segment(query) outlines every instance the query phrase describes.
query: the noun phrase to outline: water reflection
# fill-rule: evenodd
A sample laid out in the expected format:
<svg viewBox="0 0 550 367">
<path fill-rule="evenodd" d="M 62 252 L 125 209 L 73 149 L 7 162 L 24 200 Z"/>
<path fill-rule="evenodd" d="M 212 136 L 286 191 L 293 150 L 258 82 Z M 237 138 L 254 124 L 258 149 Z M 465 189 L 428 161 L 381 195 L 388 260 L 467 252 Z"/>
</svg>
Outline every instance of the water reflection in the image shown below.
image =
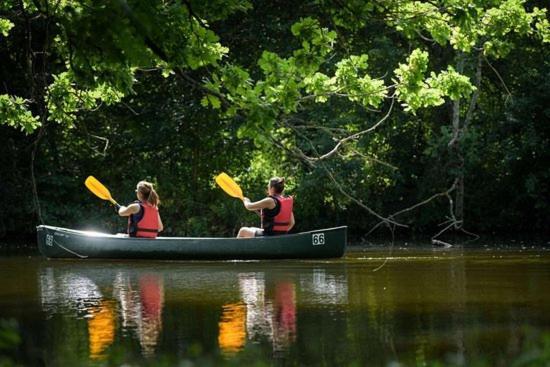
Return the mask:
<svg viewBox="0 0 550 367">
<path fill-rule="evenodd" d="M 275 352 L 285 351 L 295 339 L 296 333 L 296 299 L 295 284 L 288 281 L 279 283 L 275 286 L 275 293 L 273 323 L 273 347 Z"/>
<path fill-rule="evenodd" d="M 266 272 L 244 272 L 238 274 L 240 302 L 224 305 L 220 322 L 219 335 L 218 339 L 220 348 L 226 356 L 232 356 L 245 347 L 245 339 L 256 344 L 268 341 L 272 346 L 272 351 L 276 354 L 284 352 L 296 341 L 297 321 L 297 288 L 296 284 L 300 284 L 301 290 L 304 296 L 303 303 L 314 301 L 320 304 L 342 304 L 347 302 L 348 292 L 346 277 L 326 274 L 324 269 L 315 268 L 311 273 L 300 273 L 297 281 L 292 277 L 285 276 L 266 282 Z"/>
<path fill-rule="evenodd" d="M 221 351 L 227 356 L 232 356 L 243 349 L 246 337 L 245 328 L 246 306 L 241 303 L 236 303 L 232 304 L 227 304 L 223 306 L 223 310 L 220 322 L 219 323 L 219 332 L 218 341 Z"/>
<path fill-rule="evenodd" d="M 115 315 L 114 311 L 115 307 L 115 303 L 111 301 L 103 301 L 96 307 L 92 307 L 90 310 L 90 314 L 88 320 L 89 348 L 90 358 L 95 359 L 103 359 L 105 356 L 104 351 L 113 343 L 115 332 Z"/>
<path fill-rule="evenodd" d="M 116 275 L 113 286 L 113 295 L 120 305 L 120 316 L 122 320 L 122 329 L 124 333 L 132 330 L 136 333 L 144 356 L 153 356 L 162 328 L 162 311 L 164 303 L 164 285 L 163 278 L 157 274 L 149 273 L 142 274 L 138 276 L 137 285 L 133 283 L 127 273 L 119 272 Z"/>
<path fill-rule="evenodd" d="M 307 276 L 301 277 L 301 288 L 306 291 L 309 291 L 312 297 L 309 301 L 317 304 L 340 305 L 344 305 L 348 303 L 348 288 L 347 279 L 345 273 L 332 274 L 328 273 L 325 268 L 314 268 L 311 277 Z"/>
<path fill-rule="evenodd" d="M 455 249 L 451 252 L 412 251 L 395 254 L 386 262 L 387 252 L 359 252 L 341 262 L 289 261 L 243 262 L 99 262 L 39 261 L 37 282 L 36 272 L 24 271 L 29 262 L 23 258 L 20 266 L 7 267 L 0 257 L 0 275 L 31 274 L 32 287 L 30 291 L 22 286 L 26 282 L 8 282 L 0 291 L 0 331 L 2 318 L 15 317 L 20 323 L 25 345 L 20 351 L 39 350 L 41 360 L 20 364 L 27 365 L 97 365 L 96 361 L 107 358 L 116 365 L 248 365 L 255 360 L 258 364 L 319 365 L 378 365 L 382 366 L 449 365 L 505 366 L 531 355 L 549 355 L 545 333 L 550 327 L 548 308 L 550 301 L 550 259 L 547 252 L 534 254 L 469 252 Z M 40 299 L 32 298 L 38 284 Z M 20 317 L 26 311 L 31 317 Z"/>
<path fill-rule="evenodd" d="M 126 335 L 134 331 L 138 339 L 144 356 L 149 357 L 153 355 L 162 329 L 162 312 L 164 304 L 164 289 L 163 278 L 157 274 L 147 273 L 137 275 L 133 280 L 128 272 L 117 272 L 111 285 L 112 289 L 112 297 L 105 296 L 98 285 L 88 277 L 70 272 L 62 272 L 57 277 L 54 268 L 48 267 L 41 272 L 40 277 L 41 300 L 42 308 L 46 314 L 50 318 L 57 314 L 67 315 L 75 310 L 77 318 L 86 320 L 87 324 L 89 351 L 89 358 L 94 359 L 102 359 L 106 356 L 105 351 L 115 340 L 117 317 L 121 320 L 121 334 Z"/>
<path fill-rule="evenodd" d="M 287 354 L 296 342 L 298 333 L 298 306 L 329 308 L 328 316 L 334 306 L 345 306 L 349 299 L 346 273 L 341 270 L 318 267 L 306 267 L 293 270 L 277 269 L 259 270 L 257 265 L 249 264 L 233 270 L 228 264 L 213 264 L 207 272 L 200 266 L 176 267 L 170 264 L 150 266 L 83 263 L 65 264 L 41 267 L 39 275 L 41 306 L 47 318 L 72 330 L 72 337 L 87 336 L 87 357 L 92 360 L 103 360 L 118 346 L 130 354 L 137 346 L 140 356 L 153 359 L 163 347 L 165 352 L 177 348 L 184 356 L 209 347 L 213 335 L 217 335 L 210 353 L 221 354 L 225 359 L 235 358 L 250 345 L 269 350 L 271 356 Z M 170 298 L 171 311 L 165 311 L 166 296 Z"/>
<path fill-rule="evenodd" d="M 285 351 L 295 339 L 296 329 L 296 295 L 294 282 L 289 280 L 279 280 L 272 285 L 272 289 L 266 292 L 265 274 L 262 272 L 238 273 L 239 286 L 242 303 L 231 305 L 225 305 L 220 324 L 219 337 L 220 347 L 226 356 L 231 356 L 243 348 L 245 337 L 255 344 L 267 340 L 272 343 L 273 352 Z M 227 341 L 234 341 L 228 345 Z M 228 318 L 228 314 L 232 316 Z"/>
<path fill-rule="evenodd" d="M 71 273 L 63 273 L 58 278 L 54 277 L 54 268 L 47 268 L 40 274 L 41 301 L 42 307 L 48 316 L 63 312 L 64 309 L 73 309 L 79 314 L 89 314 L 88 311 L 100 305 L 103 296 L 96 284 L 87 277 Z"/>
<path fill-rule="evenodd" d="M 278 280 L 271 285 L 271 289 L 266 290 L 265 274 L 262 272 L 238 273 L 241 302 L 233 304 L 224 305 L 219 327 L 219 347 L 226 356 L 232 356 L 244 348 L 246 338 L 255 344 L 266 340 L 272 343 L 273 352 L 281 352 L 286 350 L 295 339 L 296 329 L 296 298 L 295 283 L 290 280 Z"/>
</svg>

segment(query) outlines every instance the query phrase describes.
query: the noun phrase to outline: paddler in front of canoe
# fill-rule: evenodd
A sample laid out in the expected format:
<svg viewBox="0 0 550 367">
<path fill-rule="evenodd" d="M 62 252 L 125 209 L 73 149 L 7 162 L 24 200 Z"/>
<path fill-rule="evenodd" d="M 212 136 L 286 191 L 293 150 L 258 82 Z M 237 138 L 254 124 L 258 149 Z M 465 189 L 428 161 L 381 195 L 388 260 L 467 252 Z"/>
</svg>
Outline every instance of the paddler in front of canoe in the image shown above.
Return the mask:
<svg viewBox="0 0 550 367">
<path fill-rule="evenodd" d="M 274 177 L 270 179 L 267 190 L 268 196 L 259 201 L 251 202 L 249 198 L 243 197 L 243 203 L 246 209 L 252 211 L 260 211 L 261 221 L 261 227 L 243 227 L 239 230 L 237 238 L 249 238 L 263 236 L 269 236 L 285 234 L 291 230 L 295 224 L 293 209 L 293 197 L 283 195 L 285 179 L 280 177 Z"/>
<path fill-rule="evenodd" d="M 126 206 L 121 206 L 118 211 L 119 216 L 128 217 L 128 225 L 127 234 L 131 237 L 135 237 L 156 238 L 159 232 L 163 230 L 163 225 L 158 209 L 160 202 L 159 196 L 155 190 L 152 183 L 145 181 L 140 181 L 136 187 L 136 195 L 138 200 Z"/>
</svg>

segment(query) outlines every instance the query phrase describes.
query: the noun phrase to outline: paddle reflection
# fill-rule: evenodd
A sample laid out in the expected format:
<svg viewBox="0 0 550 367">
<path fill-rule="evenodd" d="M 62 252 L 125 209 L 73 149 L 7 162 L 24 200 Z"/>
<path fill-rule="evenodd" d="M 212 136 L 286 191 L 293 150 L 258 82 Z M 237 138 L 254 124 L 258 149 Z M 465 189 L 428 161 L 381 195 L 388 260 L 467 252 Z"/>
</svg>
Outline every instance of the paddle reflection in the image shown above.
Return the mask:
<svg viewBox="0 0 550 367">
<path fill-rule="evenodd" d="M 198 350 L 204 350 L 230 358 L 254 345 L 271 355 L 288 352 L 296 342 L 299 331 L 298 307 L 303 307 L 306 315 L 311 310 L 327 309 L 320 316 L 324 317 L 346 307 L 348 300 L 347 275 L 339 268 L 324 267 L 306 268 L 272 268 L 247 263 L 236 269 L 226 264 L 216 264 L 205 270 L 203 264 L 188 264 L 184 267 L 167 264 L 144 265 L 110 263 L 98 265 L 94 263 L 78 264 L 57 263 L 53 266 L 44 266 L 40 272 L 41 306 L 56 329 L 71 328 L 77 337 L 86 337 L 88 341 L 78 341 L 85 349 L 77 351 L 82 358 L 101 360 L 110 352 L 123 349 L 126 356 L 154 357 L 175 348 L 188 357 Z M 317 335 L 304 320 L 301 330 L 302 336 Z M 169 296 L 170 308 L 165 308 L 165 297 Z"/>
<path fill-rule="evenodd" d="M 114 311 L 115 307 L 115 302 L 111 301 L 102 301 L 99 306 L 95 309 L 90 310 L 91 314 L 88 320 L 89 348 L 90 358 L 95 359 L 102 359 L 106 356 L 104 352 L 114 341 L 115 329 L 115 316 Z"/>
<path fill-rule="evenodd" d="M 233 304 L 227 304 L 223 306 L 222 315 L 219 324 L 219 332 L 218 341 L 220 348 L 225 355 L 230 356 L 234 355 L 244 347 L 246 335 L 245 328 L 246 306 L 241 303 L 237 303 Z"/>
</svg>

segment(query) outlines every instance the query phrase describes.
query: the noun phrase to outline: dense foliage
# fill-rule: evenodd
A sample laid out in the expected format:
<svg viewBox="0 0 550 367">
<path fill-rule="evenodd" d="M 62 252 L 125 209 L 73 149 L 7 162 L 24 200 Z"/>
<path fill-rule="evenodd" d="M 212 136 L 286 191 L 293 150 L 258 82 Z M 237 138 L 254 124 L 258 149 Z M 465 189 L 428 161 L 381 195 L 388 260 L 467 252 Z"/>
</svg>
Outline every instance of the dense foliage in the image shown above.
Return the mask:
<svg viewBox="0 0 550 367">
<path fill-rule="evenodd" d="M 289 192 L 296 196 L 297 230 L 347 223 L 359 239 L 380 223 L 432 235 L 444 228 L 483 232 L 507 231 L 540 233 L 545 231 L 550 213 L 550 130 L 549 123 L 550 27 L 544 2 L 516 0 L 358 1 L 271 2 L 225 1 L 162 1 L 122 0 L 98 4 L 92 1 L 4 0 L 0 3 L 0 75 L 2 82 L 0 94 L 0 193 L 7 205 L 0 213 L 0 235 L 32 234 L 37 223 L 74 227 L 122 230 L 124 223 L 107 204 L 93 197 L 82 184 L 90 173 L 108 186 L 119 202 L 133 200 L 133 185 L 142 178 L 156 182 L 162 201 L 162 214 L 169 234 L 202 235 L 232 235 L 240 225 L 258 220 L 214 186 L 213 176 L 223 170 L 236 177 L 249 197 L 260 198 L 270 175 L 287 176 Z"/>
</svg>

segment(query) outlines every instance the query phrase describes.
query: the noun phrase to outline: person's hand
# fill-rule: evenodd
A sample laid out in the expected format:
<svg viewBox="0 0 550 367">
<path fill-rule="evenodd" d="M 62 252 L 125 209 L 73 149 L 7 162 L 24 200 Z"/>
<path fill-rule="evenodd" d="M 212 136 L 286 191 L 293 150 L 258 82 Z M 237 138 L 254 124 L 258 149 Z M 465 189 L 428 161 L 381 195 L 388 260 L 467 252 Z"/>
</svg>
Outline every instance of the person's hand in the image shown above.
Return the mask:
<svg viewBox="0 0 550 367">
<path fill-rule="evenodd" d="M 250 199 L 247 197 L 243 197 L 243 201 L 244 203 L 249 202 L 250 202 Z"/>
<path fill-rule="evenodd" d="M 114 203 L 115 210 L 117 214 L 119 214 L 119 210 L 120 210 L 122 206 L 117 203 L 115 205 Z"/>
</svg>

